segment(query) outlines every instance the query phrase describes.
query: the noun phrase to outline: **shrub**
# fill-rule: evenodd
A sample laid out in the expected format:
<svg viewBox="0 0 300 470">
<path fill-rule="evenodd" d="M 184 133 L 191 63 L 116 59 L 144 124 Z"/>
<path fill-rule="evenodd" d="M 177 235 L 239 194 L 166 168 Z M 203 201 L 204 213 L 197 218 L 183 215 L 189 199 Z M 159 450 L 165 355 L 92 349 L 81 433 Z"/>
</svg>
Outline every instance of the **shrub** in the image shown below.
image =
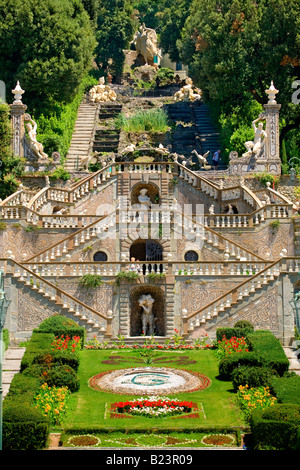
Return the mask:
<svg viewBox="0 0 300 470">
<path fill-rule="evenodd" d="M 37 333 L 52 333 L 56 336 L 59 336 L 63 334 L 68 336 L 72 338 L 75 336 L 80 336 L 81 340 L 81 347 L 83 347 L 85 340 L 85 329 L 79 326 L 75 321 L 64 316 L 59 314 L 55 314 L 50 317 L 46 319 L 40 324 L 38 329 L 34 330 Z"/>
<path fill-rule="evenodd" d="M 22 358 L 20 369 L 22 371 L 27 367 L 32 364 L 35 355 L 41 353 L 43 350 L 51 347 L 51 344 L 55 338 L 53 333 L 39 333 L 33 332 L 30 340 L 27 345 L 26 350 Z"/>
<path fill-rule="evenodd" d="M 233 353 L 227 356 L 220 361 L 219 366 L 219 373 L 221 378 L 225 380 L 231 380 L 231 375 L 234 369 L 241 366 L 256 366 L 260 367 L 264 364 L 257 354 L 252 352 L 244 352 L 242 353 Z"/>
<path fill-rule="evenodd" d="M 217 351 L 219 358 L 223 359 L 223 358 L 228 356 L 230 354 L 242 352 L 248 352 L 248 346 L 246 342 L 244 337 L 238 338 L 234 336 L 229 339 L 227 339 L 224 335 L 221 342 L 220 340 L 218 343 L 218 351 Z"/>
<path fill-rule="evenodd" d="M 265 387 L 261 386 L 257 387 L 248 387 L 248 385 L 244 386 L 240 385 L 237 394 L 237 400 L 247 422 L 249 422 L 251 418 L 252 412 L 257 409 L 263 410 L 276 404 L 276 397 L 271 395 L 269 387 Z"/>
<path fill-rule="evenodd" d="M 254 410 L 250 421 L 250 425 L 253 437 L 254 444 L 254 448 L 258 450 L 291 450 L 296 449 L 300 426 L 300 406 L 291 404 L 277 404 L 265 410 Z"/>
<path fill-rule="evenodd" d="M 54 364 L 67 365 L 71 367 L 77 372 L 79 365 L 79 360 L 78 356 L 73 354 L 68 351 L 58 351 L 48 350 L 35 355 L 33 359 L 32 364 L 38 364 L 50 366 Z"/>
<path fill-rule="evenodd" d="M 86 288 L 94 288 L 99 286 L 103 283 L 101 275 L 87 274 L 83 276 L 78 281 L 80 286 Z"/>
<path fill-rule="evenodd" d="M 251 350 L 257 354 L 263 361 L 266 365 L 277 372 L 281 376 L 288 371 L 289 367 L 289 362 L 279 341 L 270 331 L 264 330 L 258 330 L 253 333 L 246 336 Z"/>
<path fill-rule="evenodd" d="M 286 377 L 273 377 L 270 383 L 270 387 L 277 398 L 279 403 L 287 403 L 296 404 L 300 405 L 300 376 L 293 374 L 295 375 L 290 375 Z"/>
<path fill-rule="evenodd" d="M 240 385 L 244 386 L 247 385 L 250 387 L 257 387 L 261 386 L 266 387 L 270 387 L 271 380 L 274 375 L 273 371 L 267 367 L 259 366 L 242 366 L 233 370 L 231 375 L 231 379 L 233 384 L 234 390 L 237 391 Z"/>
<path fill-rule="evenodd" d="M 21 396 L 19 400 L 5 400 L 3 406 L 3 450 L 41 450 L 46 448 L 49 431 L 49 420 L 43 416 L 41 412 L 27 403 L 24 402 Z"/>
<path fill-rule="evenodd" d="M 247 334 L 252 333 L 254 329 L 253 326 L 236 326 L 237 324 L 233 326 L 235 327 L 230 327 L 218 328 L 216 332 L 217 340 L 218 341 L 222 341 L 222 340 L 224 336 L 228 339 L 232 337 L 243 337 L 247 338 Z"/>
<path fill-rule="evenodd" d="M 31 403 L 36 390 L 39 385 L 39 381 L 36 377 L 32 376 L 28 376 L 24 373 L 15 374 L 10 385 L 9 391 L 5 399 L 5 400 L 14 399 L 21 399 L 25 402 Z M 28 368 L 24 369 L 27 370 Z"/>
</svg>

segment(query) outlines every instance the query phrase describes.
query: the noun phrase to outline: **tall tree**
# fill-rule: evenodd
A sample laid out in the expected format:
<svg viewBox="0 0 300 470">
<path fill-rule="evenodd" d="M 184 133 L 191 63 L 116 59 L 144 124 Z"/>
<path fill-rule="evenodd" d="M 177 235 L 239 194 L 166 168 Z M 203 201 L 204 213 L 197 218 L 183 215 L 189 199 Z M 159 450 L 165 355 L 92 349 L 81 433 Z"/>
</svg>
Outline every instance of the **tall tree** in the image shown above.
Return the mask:
<svg viewBox="0 0 300 470">
<path fill-rule="evenodd" d="M 292 84 L 299 75 L 300 67 L 300 43 L 299 30 L 300 4 L 298 0 L 194 0 L 191 8 L 191 12 L 182 31 L 182 37 L 178 42 L 182 60 L 189 65 L 191 74 L 194 80 L 202 89 L 204 96 L 219 103 L 221 107 L 229 112 L 232 107 L 241 103 L 250 96 L 261 103 L 266 101 L 265 91 L 273 79 L 275 85 L 280 91 L 278 99 L 282 105 L 282 116 L 286 122 L 281 135 L 299 125 L 300 107 L 292 103 Z"/>
<path fill-rule="evenodd" d="M 84 75 L 91 66 L 95 41 L 94 33 L 89 17 L 80 0 L 42 0 L 0 0 L 0 79 L 6 82 L 8 93 L 18 80 L 26 91 L 26 103 L 32 108 L 40 110 L 50 102 L 56 101 L 67 102 L 73 98 Z"/>
<path fill-rule="evenodd" d="M 96 61 L 101 68 L 106 70 L 115 76 L 120 76 L 123 70 L 124 58 L 124 49 L 129 48 L 129 42 L 133 39 L 135 23 L 133 17 L 133 9 L 130 0 L 101 0 L 98 16 L 96 36 L 97 41 L 96 54 Z"/>
</svg>

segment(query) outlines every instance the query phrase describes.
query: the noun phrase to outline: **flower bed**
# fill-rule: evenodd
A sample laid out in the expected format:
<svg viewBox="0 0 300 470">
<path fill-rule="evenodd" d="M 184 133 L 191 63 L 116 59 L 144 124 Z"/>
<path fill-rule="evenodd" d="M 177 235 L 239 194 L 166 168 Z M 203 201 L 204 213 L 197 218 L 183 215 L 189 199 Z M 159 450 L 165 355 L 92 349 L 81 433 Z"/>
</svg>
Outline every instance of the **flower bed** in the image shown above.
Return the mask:
<svg viewBox="0 0 300 470">
<path fill-rule="evenodd" d="M 226 434 L 211 434 L 203 437 L 201 442 L 206 445 L 217 447 L 215 446 L 230 446 L 234 444 L 235 440 L 233 436 Z"/>
<path fill-rule="evenodd" d="M 251 415 L 253 409 L 264 409 L 277 403 L 277 399 L 273 396 L 272 396 L 268 387 L 262 387 L 264 386 L 256 387 L 249 388 L 248 384 L 244 386 L 240 385 L 237 395 L 237 399 L 241 409 L 247 421 L 251 420 L 250 419 Z"/>
<path fill-rule="evenodd" d="M 228 340 L 224 334 L 222 341 L 218 341 L 218 355 L 220 359 L 222 359 L 228 355 L 233 353 L 240 352 L 249 352 L 249 348 L 247 343 L 244 337 L 236 338 L 238 337 L 232 337 Z"/>
<path fill-rule="evenodd" d="M 111 417 L 115 417 L 114 413 L 134 416 L 157 417 L 166 416 L 170 416 L 188 414 L 194 410 L 198 410 L 197 404 L 187 401 L 182 401 L 178 399 L 171 399 L 167 397 L 155 396 L 150 396 L 148 397 L 143 397 L 133 400 L 122 402 L 116 402 L 111 405 Z"/>
</svg>

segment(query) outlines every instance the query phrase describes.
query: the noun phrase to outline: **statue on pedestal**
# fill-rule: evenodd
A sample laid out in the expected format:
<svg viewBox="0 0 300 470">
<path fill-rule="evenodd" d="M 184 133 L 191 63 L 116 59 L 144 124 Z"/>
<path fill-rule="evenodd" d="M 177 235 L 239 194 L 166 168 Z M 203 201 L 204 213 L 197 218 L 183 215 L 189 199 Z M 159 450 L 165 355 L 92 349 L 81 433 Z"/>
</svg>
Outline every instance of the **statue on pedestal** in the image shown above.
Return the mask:
<svg viewBox="0 0 300 470">
<path fill-rule="evenodd" d="M 267 133 L 265 131 L 263 127 L 262 117 L 260 115 L 260 117 L 253 121 L 252 124 L 253 129 L 255 134 L 254 141 L 246 141 L 245 145 L 247 152 L 242 155 L 244 157 L 251 156 L 253 153 L 255 157 L 261 156 L 260 155 L 264 146 L 264 142 L 267 137 Z M 256 123 L 258 123 L 257 127 Z"/>
<path fill-rule="evenodd" d="M 44 152 L 43 145 L 37 141 L 36 132 L 37 128 L 37 124 L 36 123 L 31 117 L 29 114 L 25 114 L 25 115 L 24 119 L 26 123 L 26 127 L 28 131 L 29 146 L 33 153 L 37 155 L 40 159 L 48 159 L 48 155 Z"/>
</svg>

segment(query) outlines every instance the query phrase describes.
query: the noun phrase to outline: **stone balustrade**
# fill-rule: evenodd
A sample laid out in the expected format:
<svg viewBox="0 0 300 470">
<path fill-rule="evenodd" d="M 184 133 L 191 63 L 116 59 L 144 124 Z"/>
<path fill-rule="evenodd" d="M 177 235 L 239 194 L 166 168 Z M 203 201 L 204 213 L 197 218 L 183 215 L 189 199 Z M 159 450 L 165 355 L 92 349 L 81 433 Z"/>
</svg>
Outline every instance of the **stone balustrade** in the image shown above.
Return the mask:
<svg viewBox="0 0 300 470">
<path fill-rule="evenodd" d="M 106 316 L 85 304 L 59 288 L 55 285 L 43 278 L 38 274 L 27 267 L 18 263 L 12 259 L 0 259 L 0 269 L 3 269 L 4 273 L 6 274 L 10 273 L 16 279 L 36 292 L 54 303 L 65 311 L 67 311 L 78 320 L 83 321 L 86 325 L 99 330 L 104 335 L 108 337 L 112 337 L 111 321 L 112 323 L 112 316 Z"/>
<path fill-rule="evenodd" d="M 226 309 L 231 307 L 258 290 L 269 284 L 269 282 L 277 278 L 283 272 L 299 273 L 300 259 L 299 257 L 284 257 L 270 264 L 234 288 L 214 300 L 204 307 L 195 312 L 189 313 L 185 311 L 183 317 L 183 327 L 185 335 L 194 330 L 195 327 L 202 326 L 211 321 L 215 321 L 219 314 L 222 314 Z"/>
</svg>

